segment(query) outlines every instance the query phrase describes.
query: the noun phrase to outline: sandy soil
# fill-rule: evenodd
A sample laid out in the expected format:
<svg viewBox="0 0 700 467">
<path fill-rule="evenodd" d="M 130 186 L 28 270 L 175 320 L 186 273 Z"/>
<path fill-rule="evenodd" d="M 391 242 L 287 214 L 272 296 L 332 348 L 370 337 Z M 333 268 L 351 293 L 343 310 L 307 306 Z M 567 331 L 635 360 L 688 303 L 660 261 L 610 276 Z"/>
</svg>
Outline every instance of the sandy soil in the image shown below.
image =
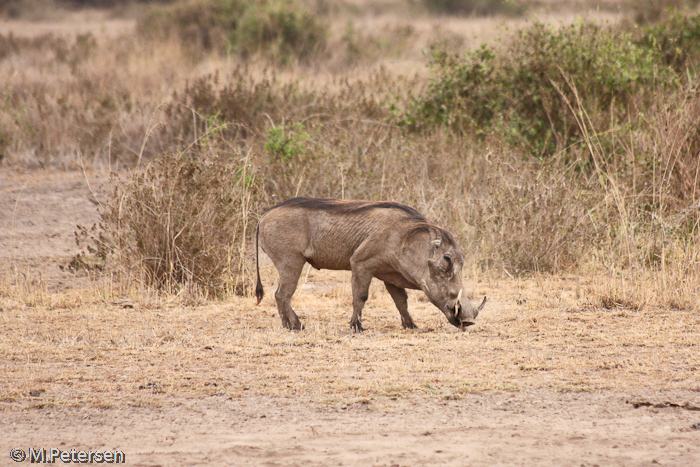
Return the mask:
<svg viewBox="0 0 700 467">
<path fill-rule="evenodd" d="M 51 448 L 85 450 L 120 450 L 126 455 L 127 465 L 139 466 L 230 465 L 369 466 L 414 466 L 418 465 L 477 466 L 549 465 L 564 466 L 692 466 L 700 464 L 700 432 L 690 429 L 691 424 L 700 420 L 700 412 L 679 408 L 635 407 L 635 402 L 654 402 L 644 397 L 610 393 L 592 394 L 567 394 L 538 391 L 512 394 L 475 394 L 464 400 L 439 402 L 414 398 L 340 406 L 297 403 L 293 401 L 251 397 L 230 400 L 214 397 L 202 400 L 182 400 L 176 406 L 114 409 L 52 409 L 5 412 L 0 423 L 4 435 L 0 444 L 3 457 L 12 448 Z M 690 394 L 666 394 L 670 398 L 684 399 Z"/>
<path fill-rule="evenodd" d="M 526 465 L 589 466 L 700 466 L 700 430 L 692 427 L 700 422 L 700 391 L 688 389 L 654 391 L 647 385 L 637 391 L 624 384 L 623 389 L 564 391 L 553 388 L 525 386 L 508 390 L 479 390 L 461 395 L 459 399 L 408 391 L 394 396 L 324 400 L 306 397 L 272 396 L 254 390 L 239 394 L 184 397 L 174 390 L 137 406 L 120 402 L 101 408 L 79 401 L 72 405 L 26 404 L 24 399 L 7 399 L 0 407 L 0 465 L 15 465 L 7 456 L 11 449 L 39 448 L 120 450 L 126 454 L 127 465 L 142 466 L 218 465 L 291 465 L 404 466 L 427 465 L 471 466 Z M 97 220 L 97 200 L 107 191 L 105 175 L 89 175 L 91 190 L 83 173 L 33 171 L 28 173 L 2 173 L 0 180 L 0 260 L 5 275 L 18 268 L 26 274 L 40 274 L 44 286 L 57 291 L 90 285 L 84 278 L 61 271 L 58 266 L 79 251 L 72 239 L 76 224 L 89 226 Z M 22 382 L 5 379 L 18 374 L 15 358 L 0 355 L 0 387 L 22 386 Z M 63 363 L 47 358 L 45 362 L 33 362 L 44 372 L 47 365 L 60 368 Z M 78 386 L 58 382 L 67 398 Z M 377 333 L 362 338 L 392 339 L 392 335 Z M 74 369 L 87 365 L 85 361 L 70 362 Z M 13 322 L 6 309 L 4 322 Z M 329 295 L 322 300 L 339 300 Z"/>
<path fill-rule="evenodd" d="M 79 172 L 42 171 L 0 171 L 0 272 L 8 273 L 10 268 L 15 268 L 21 273 L 39 274 L 43 282 L 52 290 L 74 287 L 85 282 L 81 276 L 62 271 L 58 266 L 67 263 L 73 255 L 81 252 L 81 248 L 76 244 L 75 233 L 78 225 L 90 228 L 98 221 L 98 205 L 106 194 L 109 177 L 105 174 L 86 174 Z"/>
</svg>

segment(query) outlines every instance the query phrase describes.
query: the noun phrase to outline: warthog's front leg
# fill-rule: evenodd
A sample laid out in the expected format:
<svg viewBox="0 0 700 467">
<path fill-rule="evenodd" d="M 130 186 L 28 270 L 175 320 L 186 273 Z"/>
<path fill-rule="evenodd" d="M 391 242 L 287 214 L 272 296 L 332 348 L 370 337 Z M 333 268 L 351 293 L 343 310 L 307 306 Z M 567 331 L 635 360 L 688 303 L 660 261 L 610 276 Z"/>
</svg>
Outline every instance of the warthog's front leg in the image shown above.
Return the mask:
<svg viewBox="0 0 700 467">
<path fill-rule="evenodd" d="M 405 289 L 386 282 L 385 285 L 395 304 L 401 316 L 402 325 L 404 329 L 415 329 L 417 328 L 408 312 L 407 299 L 408 297 Z"/>
<path fill-rule="evenodd" d="M 366 272 L 353 269 L 351 282 L 352 286 L 353 302 L 353 312 L 350 324 L 351 329 L 357 332 L 362 332 L 364 329 L 361 322 L 361 315 L 364 305 L 368 298 L 369 287 L 372 279 L 372 275 Z"/>
</svg>

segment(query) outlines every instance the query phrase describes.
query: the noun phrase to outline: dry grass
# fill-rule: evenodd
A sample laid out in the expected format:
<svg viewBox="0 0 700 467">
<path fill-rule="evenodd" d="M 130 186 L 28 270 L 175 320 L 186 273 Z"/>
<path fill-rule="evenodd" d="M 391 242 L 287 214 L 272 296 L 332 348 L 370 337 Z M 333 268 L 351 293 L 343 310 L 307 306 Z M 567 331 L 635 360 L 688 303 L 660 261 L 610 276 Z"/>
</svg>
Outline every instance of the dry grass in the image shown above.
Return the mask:
<svg viewBox="0 0 700 467">
<path fill-rule="evenodd" d="M 526 280 L 486 280 L 473 285 L 474 295 L 487 294 L 492 298 L 476 326 L 465 333 L 455 331 L 435 308 L 414 293 L 409 304 L 420 331 L 404 331 L 388 295 L 375 282 L 364 315 L 369 330 L 359 336 L 348 331 L 350 292 L 346 274 L 312 271 L 295 296 L 294 304 L 307 329 L 301 333 L 282 330 L 270 294 L 258 308 L 250 297 L 185 306 L 193 300 L 144 294 L 138 290 L 108 289 L 108 282 L 96 283 L 92 291 L 53 293 L 9 287 L 0 297 L 0 355 L 5 364 L 0 386 L 0 399 L 4 407 L 88 406 L 109 407 L 176 404 L 183 398 L 199 398 L 217 394 L 235 398 L 250 394 L 332 403 L 419 395 L 432 398 L 461 398 L 465 393 L 548 388 L 559 391 L 700 389 L 700 353 L 697 348 L 700 315 L 690 310 L 622 309 L 604 310 L 587 298 L 588 289 L 595 286 L 596 279 L 543 278 Z M 269 264 L 263 271 L 268 292 L 273 287 Z M 116 300 L 127 295 L 130 302 Z"/>
</svg>

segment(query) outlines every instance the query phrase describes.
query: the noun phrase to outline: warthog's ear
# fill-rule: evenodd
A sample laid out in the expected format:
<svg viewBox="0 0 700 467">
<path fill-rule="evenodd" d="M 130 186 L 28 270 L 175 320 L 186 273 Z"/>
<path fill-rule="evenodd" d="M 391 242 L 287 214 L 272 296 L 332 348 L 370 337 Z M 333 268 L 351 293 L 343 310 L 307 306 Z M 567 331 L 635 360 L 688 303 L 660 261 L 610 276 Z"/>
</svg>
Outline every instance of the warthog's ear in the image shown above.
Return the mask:
<svg viewBox="0 0 700 467">
<path fill-rule="evenodd" d="M 431 226 L 429 229 L 430 243 L 434 248 L 439 248 L 442 242 L 442 236 L 440 232 L 438 230 Z"/>
</svg>

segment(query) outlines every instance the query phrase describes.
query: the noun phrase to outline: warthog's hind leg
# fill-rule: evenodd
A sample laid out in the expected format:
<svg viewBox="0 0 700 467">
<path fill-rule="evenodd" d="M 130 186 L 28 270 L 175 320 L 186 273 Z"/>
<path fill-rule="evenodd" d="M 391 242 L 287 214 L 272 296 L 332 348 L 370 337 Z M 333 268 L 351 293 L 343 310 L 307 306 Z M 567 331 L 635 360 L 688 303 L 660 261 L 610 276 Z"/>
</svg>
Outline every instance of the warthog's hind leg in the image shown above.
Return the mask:
<svg viewBox="0 0 700 467">
<path fill-rule="evenodd" d="M 417 328 L 408 312 L 407 299 L 408 297 L 405 289 L 386 282 L 385 285 L 387 290 L 391 296 L 401 316 L 402 325 L 404 329 L 415 329 Z"/>
<path fill-rule="evenodd" d="M 275 263 L 277 269 L 280 277 L 279 285 L 275 294 L 276 301 L 280 318 L 284 327 L 291 330 L 302 330 L 303 326 L 291 306 L 291 299 L 297 287 L 298 281 L 306 260 L 302 257 L 296 258 L 285 258 L 284 262 L 279 264 Z"/>
</svg>

